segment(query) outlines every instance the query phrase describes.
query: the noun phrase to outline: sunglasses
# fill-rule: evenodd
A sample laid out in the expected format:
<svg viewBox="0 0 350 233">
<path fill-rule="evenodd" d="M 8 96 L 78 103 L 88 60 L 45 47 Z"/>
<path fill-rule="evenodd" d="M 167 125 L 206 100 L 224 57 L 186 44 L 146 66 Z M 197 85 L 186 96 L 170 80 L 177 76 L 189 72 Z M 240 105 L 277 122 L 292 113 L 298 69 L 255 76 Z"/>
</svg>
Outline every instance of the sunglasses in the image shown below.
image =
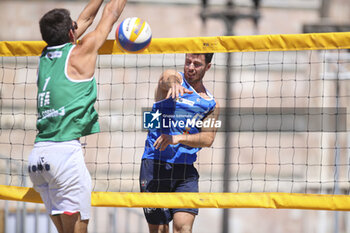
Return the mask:
<svg viewBox="0 0 350 233">
<path fill-rule="evenodd" d="M 72 24 L 71 28 L 73 31 L 78 29 L 78 26 L 76 21 L 73 21 L 73 26 Z"/>
</svg>

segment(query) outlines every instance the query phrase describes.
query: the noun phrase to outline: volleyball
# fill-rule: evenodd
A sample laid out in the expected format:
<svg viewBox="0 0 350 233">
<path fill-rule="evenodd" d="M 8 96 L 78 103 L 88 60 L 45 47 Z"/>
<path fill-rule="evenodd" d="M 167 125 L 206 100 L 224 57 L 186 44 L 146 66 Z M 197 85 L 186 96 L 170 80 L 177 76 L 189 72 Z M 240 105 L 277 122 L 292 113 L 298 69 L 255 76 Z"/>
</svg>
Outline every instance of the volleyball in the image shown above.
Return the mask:
<svg viewBox="0 0 350 233">
<path fill-rule="evenodd" d="M 116 39 L 117 43 L 121 49 L 127 52 L 133 53 L 137 53 L 141 52 L 148 47 L 151 41 L 152 37 L 152 33 L 149 24 L 145 21 L 137 17 L 130 17 L 132 18 L 127 18 L 122 21 L 118 26 L 116 33 Z"/>
</svg>

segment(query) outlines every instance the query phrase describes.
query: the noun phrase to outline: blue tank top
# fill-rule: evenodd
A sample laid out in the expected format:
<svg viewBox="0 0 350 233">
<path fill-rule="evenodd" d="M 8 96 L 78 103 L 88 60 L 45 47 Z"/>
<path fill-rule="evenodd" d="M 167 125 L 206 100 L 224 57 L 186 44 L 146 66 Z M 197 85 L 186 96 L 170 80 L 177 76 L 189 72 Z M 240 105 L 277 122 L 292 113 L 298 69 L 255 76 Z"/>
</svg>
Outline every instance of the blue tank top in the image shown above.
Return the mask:
<svg viewBox="0 0 350 233">
<path fill-rule="evenodd" d="M 207 94 L 211 99 L 205 99 L 198 94 L 187 82 L 182 72 L 179 73 L 182 75 L 182 86 L 192 91 L 192 94 L 185 94 L 175 100 L 171 98 L 165 99 L 154 103 L 152 109 L 153 113 L 157 112 L 161 113 L 160 120 L 160 128 L 149 129 L 145 145 L 144 153 L 141 159 L 151 159 L 164 161 L 169 163 L 184 164 L 193 164 L 197 158 L 197 152 L 202 148 L 195 148 L 182 144 L 170 145 L 163 151 L 155 149 L 153 145 L 157 138 L 162 134 L 174 135 L 181 134 L 192 134 L 199 133 L 200 129 L 195 122 L 203 120 L 215 107 L 216 103 L 212 95 L 207 90 Z"/>
</svg>

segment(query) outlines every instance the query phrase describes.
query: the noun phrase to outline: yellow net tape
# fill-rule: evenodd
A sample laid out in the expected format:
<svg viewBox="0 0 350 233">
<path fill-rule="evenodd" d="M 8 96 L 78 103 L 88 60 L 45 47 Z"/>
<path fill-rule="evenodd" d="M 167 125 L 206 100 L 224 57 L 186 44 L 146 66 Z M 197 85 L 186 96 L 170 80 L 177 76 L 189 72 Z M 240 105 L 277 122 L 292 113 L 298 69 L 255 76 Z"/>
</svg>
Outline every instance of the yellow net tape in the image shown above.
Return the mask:
<svg viewBox="0 0 350 233">
<path fill-rule="evenodd" d="M 309 194 L 287 193 L 137 193 L 115 192 L 92 192 L 92 205 L 102 207 L 141 207 L 158 208 L 165 207 L 165 202 L 167 208 L 263 208 L 286 209 L 296 208 L 301 209 L 328 210 L 350 211 L 350 196 L 346 195 L 329 195 Z M 42 203 L 40 196 L 33 188 L 20 187 L 0 185 L 0 199 L 18 201 Z"/>
<path fill-rule="evenodd" d="M 317 33 L 313 34 L 301 34 L 279 35 L 238 36 L 199 37 L 187 38 L 158 38 L 153 39 L 150 45 L 142 54 L 177 53 L 186 53 L 190 52 L 194 53 L 207 52 L 243 52 L 266 51 L 310 50 L 337 49 L 346 49 L 350 48 L 350 33 Z M 42 41 L 2 41 L 0 44 L 0 56 L 39 56 L 46 43 Z M 107 40 L 99 51 L 99 54 L 125 54 L 117 45 L 115 40 Z"/>
</svg>

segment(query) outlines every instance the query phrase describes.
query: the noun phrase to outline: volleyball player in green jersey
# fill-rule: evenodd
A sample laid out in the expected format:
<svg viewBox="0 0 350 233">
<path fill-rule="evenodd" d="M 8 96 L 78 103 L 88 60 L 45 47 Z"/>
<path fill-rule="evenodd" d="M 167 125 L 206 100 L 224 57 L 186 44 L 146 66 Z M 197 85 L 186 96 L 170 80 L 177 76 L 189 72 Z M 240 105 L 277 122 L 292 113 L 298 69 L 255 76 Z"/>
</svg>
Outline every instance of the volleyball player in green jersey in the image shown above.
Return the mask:
<svg viewBox="0 0 350 233">
<path fill-rule="evenodd" d="M 38 133 L 36 137 L 34 147 L 28 159 L 28 170 L 35 189 L 39 192 L 49 214 L 59 233 L 76 232 L 87 232 L 88 221 L 90 217 L 91 195 L 91 177 L 86 167 L 79 138 L 91 134 L 99 132 L 98 115 L 94 108 L 97 94 L 97 89 L 94 77 L 95 67 L 99 48 L 103 45 L 114 24 L 118 20 L 127 0 L 111 0 L 106 4 L 100 20 L 95 29 L 84 36 L 77 45 L 76 40 L 81 36 L 92 23 L 101 5 L 104 0 L 90 0 L 76 22 L 71 19 L 69 11 L 65 9 L 54 9 L 46 13 L 40 20 L 40 29 L 43 40 L 49 45 L 44 49 L 40 58 L 37 83 L 38 90 L 37 99 L 37 106 L 38 114 L 37 125 Z"/>
</svg>

